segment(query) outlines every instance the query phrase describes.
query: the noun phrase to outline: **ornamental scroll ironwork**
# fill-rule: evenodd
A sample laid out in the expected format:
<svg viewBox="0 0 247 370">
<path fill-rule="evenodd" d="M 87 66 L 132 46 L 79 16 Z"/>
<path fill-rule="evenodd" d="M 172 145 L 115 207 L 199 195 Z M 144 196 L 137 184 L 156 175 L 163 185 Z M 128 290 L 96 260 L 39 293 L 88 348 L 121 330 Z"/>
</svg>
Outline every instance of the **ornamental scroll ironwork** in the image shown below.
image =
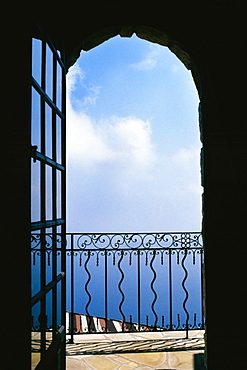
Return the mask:
<svg viewBox="0 0 247 370">
<path fill-rule="evenodd" d="M 181 248 L 202 247 L 202 237 L 201 233 L 195 232 L 185 232 L 183 233 L 118 233 L 110 234 L 112 233 L 100 234 L 79 234 L 75 233 L 73 234 L 76 239 L 76 247 L 81 250 L 82 249 L 148 249 L 153 248 L 157 249 L 172 248 Z"/>
<path fill-rule="evenodd" d="M 37 257 L 41 257 L 41 251 L 44 251 L 46 255 L 47 259 L 47 266 L 50 266 L 52 253 L 56 252 L 57 256 L 58 255 L 62 252 L 60 252 L 61 247 L 62 237 L 60 234 L 55 234 L 55 238 L 52 234 L 48 234 L 43 235 L 39 234 L 31 234 L 31 245 L 32 263 L 34 267 L 36 264 Z"/>
</svg>

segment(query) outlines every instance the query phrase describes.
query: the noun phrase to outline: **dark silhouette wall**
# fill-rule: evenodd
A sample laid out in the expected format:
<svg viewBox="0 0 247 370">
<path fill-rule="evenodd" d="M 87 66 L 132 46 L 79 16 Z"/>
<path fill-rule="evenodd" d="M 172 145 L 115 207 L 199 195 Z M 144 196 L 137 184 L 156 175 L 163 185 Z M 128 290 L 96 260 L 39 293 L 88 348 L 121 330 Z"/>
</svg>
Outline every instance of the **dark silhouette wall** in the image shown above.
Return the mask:
<svg viewBox="0 0 247 370">
<path fill-rule="evenodd" d="M 155 0 L 151 2 L 111 0 L 51 1 L 33 1 L 30 7 L 23 3 L 3 5 L 1 32 L 2 39 L 1 44 L 1 104 L 2 198 L 1 267 L 1 298 L 5 328 L 3 354 L 12 361 L 11 369 L 30 369 L 30 306 L 29 199 L 30 195 L 29 178 L 30 146 L 29 128 L 30 112 L 30 39 L 37 34 L 35 22 L 42 26 L 57 48 L 64 51 L 68 68 L 75 62 L 81 49 L 87 50 L 118 34 L 128 37 L 135 31 L 138 36 L 167 46 L 191 69 L 200 98 L 200 123 L 203 146 L 202 161 L 202 178 L 204 187 L 203 212 L 203 231 L 204 235 L 207 326 L 207 362 L 209 370 L 245 368 L 246 334 L 246 248 L 245 244 L 246 222 L 246 190 L 247 134 L 245 93 L 246 77 L 246 24 L 244 3 L 237 1 L 178 1 Z M 13 324 L 13 318 L 18 321 L 18 331 Z"/>
</svg>

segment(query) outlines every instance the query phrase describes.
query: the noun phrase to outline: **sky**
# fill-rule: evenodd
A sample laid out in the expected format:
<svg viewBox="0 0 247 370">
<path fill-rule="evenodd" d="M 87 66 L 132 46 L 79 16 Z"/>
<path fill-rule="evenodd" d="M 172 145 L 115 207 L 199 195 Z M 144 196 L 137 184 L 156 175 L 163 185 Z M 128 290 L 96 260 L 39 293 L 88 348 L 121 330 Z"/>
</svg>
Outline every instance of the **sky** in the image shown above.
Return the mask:
<svg viewBox="0 0 247 370">
<path fill-rule="evenodd" d="M 146 232 L 201 231 L 201 225 L 200 147 L 198 116 L 198 95 L 190 72 L 168 48 L 142 40 L 135 36 L 124 38 L 117 36 L 87 52 L 82 51 L 79 60 L 70 68 L 67 78 L 67 232 Z"/>
</svg>

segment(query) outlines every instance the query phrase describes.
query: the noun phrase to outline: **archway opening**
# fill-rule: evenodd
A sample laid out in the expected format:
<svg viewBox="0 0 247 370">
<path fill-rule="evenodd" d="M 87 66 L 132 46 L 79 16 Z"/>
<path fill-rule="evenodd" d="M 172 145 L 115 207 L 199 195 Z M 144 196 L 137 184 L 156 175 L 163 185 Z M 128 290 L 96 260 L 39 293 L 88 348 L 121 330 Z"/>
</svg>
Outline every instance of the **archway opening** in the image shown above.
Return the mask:
<svg viewBox="0 0 247 370">
<path fill-rule="evenodd" d="M 87 330 L 97 330 L 89 327 L 95 318 L 101 318 L 106 325 L 110 318 L 125 325 L 126 320 L 140 330 L 142 326 L 167 329 L 196 327 L 202 328 L 204 324 L 202 297 L 202 265 L 203 257 L 200 231 L 201 227 L 200 144 L 198 118 L 198 97 L 191 74 L 173 53 L 160 45 L 133 37 L 129 39 L 116 37 L 89 51 L 84 52 L 68 73 L 67 138 L 68 148 L 68 213 L 67 222 L 79 260 L 79 266 L 71 275 L 74 291 L 83 280 L 87 289 L 89 282 L 92 290 L 84 297 L 74 294 L 73 304 L 67 310 L 91 317 Z M 185 265 L 182 257 L 192 245 L 197 248 L 188 254 Z M 164 290 L 164 264 L 168 267 L 165 279 L 167 285 Z M 186 307 L 188 288 L 190 299 Z M 135 288 L 130 291 L 126 288 L 131 285 Z M 135 253 L 140 248 L 146 252 Z M 185 282 L 190 269 L 189 280 Z"/>
</svg>

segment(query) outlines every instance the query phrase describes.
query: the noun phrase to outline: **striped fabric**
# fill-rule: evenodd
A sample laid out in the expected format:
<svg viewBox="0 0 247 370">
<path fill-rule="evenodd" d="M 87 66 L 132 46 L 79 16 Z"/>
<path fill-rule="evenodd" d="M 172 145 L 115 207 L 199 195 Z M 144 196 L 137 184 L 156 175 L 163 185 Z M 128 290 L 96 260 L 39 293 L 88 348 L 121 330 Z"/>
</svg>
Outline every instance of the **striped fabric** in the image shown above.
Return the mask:
<svg viewBox="0 0 247 370">
<path fill-rule="evenodd" d="M 76 334 L 86 333 L 90 332 L 91 333 L 107 332 L 111 333 L 124 332 L 129 332 L 129 331 L 133 332 L 138 331 L 138 324 L 134 323 L 126 322 L 123 325 L 123 322 L 118 320 L 106 319 L 93 316 L 84 315 L 77 313 L 66 312 L 66 329 L 67 333 L 71 333 L 72 331 Z M 151 329 L 149 326 L 141 325 L 140 331 L 150 331 Z"/>
</svg>

